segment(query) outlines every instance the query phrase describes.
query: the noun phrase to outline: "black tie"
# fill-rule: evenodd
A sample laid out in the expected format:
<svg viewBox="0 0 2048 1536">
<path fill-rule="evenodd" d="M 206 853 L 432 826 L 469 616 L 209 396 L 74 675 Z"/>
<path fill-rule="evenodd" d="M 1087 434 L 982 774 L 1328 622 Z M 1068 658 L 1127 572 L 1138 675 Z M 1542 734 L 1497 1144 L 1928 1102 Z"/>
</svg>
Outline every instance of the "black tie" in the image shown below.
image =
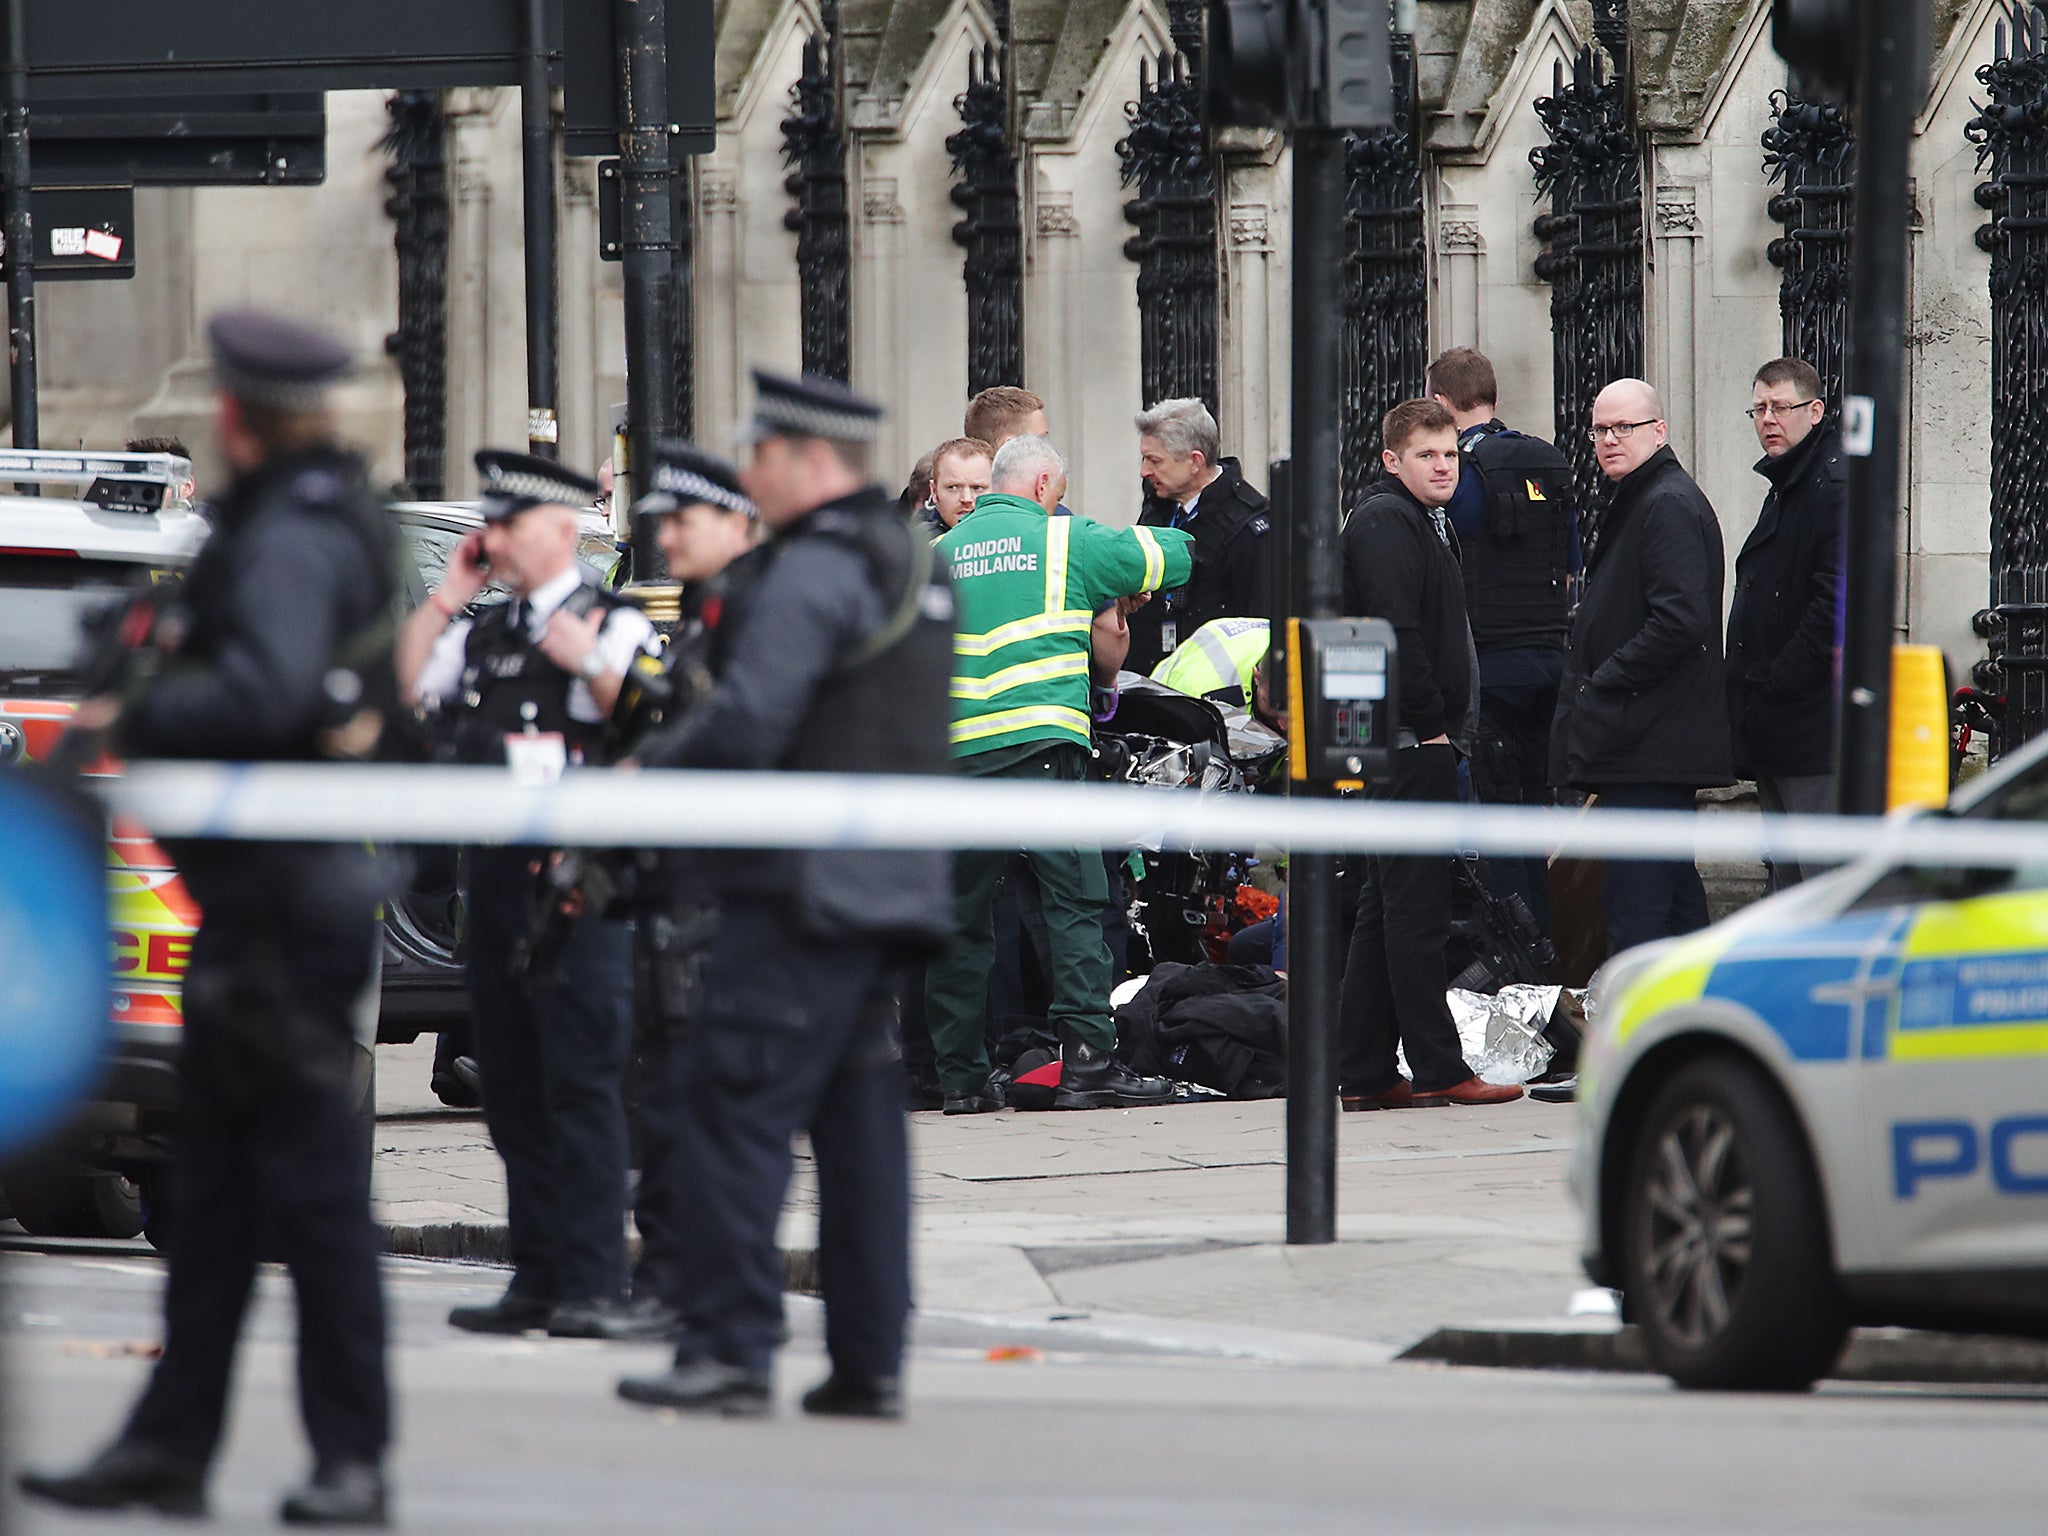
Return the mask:
<svg viewBox="0 0 2048 1536">
<path fill-rule="evenodd" d="M 530 618 L 528 605 L 525 599 L 514 599 L 512 607 L 510 622 L 513 633 L 523 640 L 530 639 L 529 622 Z"/>
</svg>

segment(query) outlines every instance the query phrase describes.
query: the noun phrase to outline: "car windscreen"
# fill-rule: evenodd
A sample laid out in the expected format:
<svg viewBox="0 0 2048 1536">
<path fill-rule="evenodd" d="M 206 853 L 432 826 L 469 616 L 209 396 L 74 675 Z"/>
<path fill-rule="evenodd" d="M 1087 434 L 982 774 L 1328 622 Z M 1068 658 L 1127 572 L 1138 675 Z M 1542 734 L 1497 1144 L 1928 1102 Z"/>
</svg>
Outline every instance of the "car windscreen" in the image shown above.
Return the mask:
<svg viewBox="0 0 2048 1536">
<path fill-rule="evenodd" d="M 416 601 L 439 585 L 456 548 L 467 532 L 401 517 L 400 527 L 412 560 L 423 584 L 415 596 Z M 590 537 L 579 537 L 578 559 L 605 584 L 609 585 L 618 554 L 610 545 Z M 487 606 L 510 596 L 500 584 L 490 583 L 473 606 Z"/>
<path fill-rule="evenodd" d="M 148 569 L 129 562 L 12 554 L 0 556 L 0 693 L 26 698 L 75 697 L 86 621 L 109 604 L 117 602 L 149 580 Z"/>
</svg>

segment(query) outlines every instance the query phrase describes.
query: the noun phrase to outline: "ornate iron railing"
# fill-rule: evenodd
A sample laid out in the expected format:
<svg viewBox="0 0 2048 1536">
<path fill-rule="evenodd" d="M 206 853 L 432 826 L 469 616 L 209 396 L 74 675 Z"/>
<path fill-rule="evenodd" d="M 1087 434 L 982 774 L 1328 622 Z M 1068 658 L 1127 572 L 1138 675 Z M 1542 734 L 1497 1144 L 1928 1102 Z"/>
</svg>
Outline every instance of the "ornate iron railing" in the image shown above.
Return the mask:
<svg viewBox="0 0 2048 1536">
<path fill-rule="evenodd" d="M 851 278 L 845 141 L 840 127 L 836 37 L 837 7 L 829 0 L 823 10 L 823 26 L 804 43 L 802 74 L 790 90 L 791 114 L 782 121 L 784 163 L 791 168 L 784 187 L 797 204 L 783 215 L 785 227 L 796 233 L 803 368 L 806 372 L 844 382 L 851 379 Z"/>
<path fill-rule="evenodd" d="M 1996 27 L 1994 59 L 1976 71 L 1988 94 L 1965 131 L 1978 150 L 1978 167 L 1991 173 L 1975 195 L 1992 216 L 1976 240 L 1990 255 L 1991 340 L 1990 613 L 1983 618 L 1991 656 L 1982 682 L 2005 695 L 2005 710 L 1995 749 L 2010 750 L 2040 734 L 2048 723 L 2048 19 L 2037 5 L 2015 8 L 2010 35 L 2003 20 Z"/>
<path fill-rule="evenodd" d="M 1199 76 L 1184 55 L 1169 49 L 1158 56 L 1156 72 L 1141 63 L 1139 97 L 1125 107 L 1130 129 L 1117 146 L 1124 184 L 1136 186 L 1138 195 L 1125 204 L 1125 217 L 1137 230 L 1124 246 L 1125 255 L 1138 264 L 1137 294 L 1141 320 L 1141 386 L 1146 406 L 1166 398 L 1198 397 L 1216 409 L 1218 369 L 1218 267 L 1216 243 L 1217 180 L 1202 121 Z"/>
<path fill-rule="evenodd" d="M 1340 492 L 1343 506 L 1352 506 L 1380 473 L 1380 422 L 1386 411 L 1401 400 L 1422 395 L 1428 362 L 1428 289 L 1423 224 L 1422 180 L 1413 128 L 1414 60 L 1412 36 L 1397 33 L 1393 39 L 1394 125 L 1349 138 L 1346 151 L 1347 203 L 1341 386 Z"/>
<path fill-rule="evenodd" d="M 1772 94 L 1773 121 L 1762 134 L 1763 168 L 1782 189 L 1770 198 L 1766 210 L 1787 232 L 1767 246 L 1767 258 L 1781 270 L 1779 294 L 1783 355 L 1804 359 L 1818 371 L 1830 413 L 1839 411 L 1845 372 L 1855 147 L 1845 108 L 1787 91 Z"/>
<path fill-rule="evenodd" d="M 694 158 L 678 157 L 672 175 L 672 227 L 675 245 L 671 306 L 671 351 L 674 392 L 673 413 L 674 430 L 679 437 L 695 437 L 694 390 L 694 263 L 696 235 Z"/>
<path fill-rule="evenodd" d="M 1023 383 L 1023 265 L 1016 162 L 1008 137 L 1008 106 L 1000 51 L 993 45 L 970 57 L 968 89 L 954 101 L 964 126 L 945 140 L 958 179 L 949 196 L 965 215 L 953 226 L 952 237 L 965 251 L 963 276 L 968 305 L 968 391 Z"/>
<path fill-rule="evenodd" d="M 390 191 L 384 208 L 393 221 L 398 270 L 398 324 L 384 344 L 399 368 L 404 397 L 404 476 L 413 495 L 436 500 L 446 493 L 447 412 L 447 315 L 450 216 L 445 117 L 438 91 L 396 92 L 386 100 L 391 123 L 381 146 L 391 159 L 384 176 Z"/>
<path fill-rule="evenodd" d="M 1549 196 L 1550 210 L 1535 221 L 1534 231 L 1549 247 L 1535 262 L 1536 277 L 1551 284 L 1555 442 L 1572 466 L 1581 502 L 1581 543 L 1591 551 L 1608 488 L 1586 436 L 1594 396 L 1614 378 L 1641 376 L 1643 369 L 1643 249 L 1640 152 L 1635 133 L 1626 59 L 1625 12 L 1617 0 L 1596 3 L 1596 33 L 1601 45 L 1581 48 L 1569 79 L 1557 69 L 1552 94 L 1534 103 L 1549 140 L 1530 152 L 1538 191 Z"/>
</svg>

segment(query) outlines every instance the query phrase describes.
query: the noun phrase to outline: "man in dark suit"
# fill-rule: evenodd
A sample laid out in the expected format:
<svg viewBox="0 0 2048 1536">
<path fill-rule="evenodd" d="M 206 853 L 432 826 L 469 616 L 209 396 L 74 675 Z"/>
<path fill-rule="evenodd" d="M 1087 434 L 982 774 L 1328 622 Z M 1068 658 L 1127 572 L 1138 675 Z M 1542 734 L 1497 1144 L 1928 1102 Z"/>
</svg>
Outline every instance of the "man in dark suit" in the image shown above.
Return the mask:
<svg viewBox="0 0 2048 1536">
<path fill-rule="evenodd" d="M 1727 638 L 1726 686 L 1736 773 L 1754 778 L 1766 813 L 1825 813 L 1834 809 L 1834 684 L 1841 608 L 1840 551 L 1846 500 L 1847 465 L 1814 368 L 1796 357 L 1766 362 L 1754 378 L 1750 416 L 1765 456 L 1753 467 L 1772 484 L 1756 523 L 1738 556 Z M 1769 887 L 1775 891 L 1797 882 L 1805 872 L 1797 863 L 1772 862 Z"/>
<path fill-rule="evenodd" d="M 1623 378 L 1602 389 L 1593 406 L 1590 433 L 1600 467 L 1616 488 L 1588 561 L 1583 595 L 1573 623 L 1552 743 L 1552 782 L 1597 793 L 1602 806 L 1690 811 L 1697 789 L 1730 783 L 1727 717 L 1719 691 L 1725 558 L 1721 529 L 1711 504 L 1672 454 L 1658 393 L 1643 380 Z M 1694 930 L 1708 921 L 1704 888 L 1692 861 L 1616 860 L 1605 864 L 1602 905 L 1614 950 Z"/>
</svg>

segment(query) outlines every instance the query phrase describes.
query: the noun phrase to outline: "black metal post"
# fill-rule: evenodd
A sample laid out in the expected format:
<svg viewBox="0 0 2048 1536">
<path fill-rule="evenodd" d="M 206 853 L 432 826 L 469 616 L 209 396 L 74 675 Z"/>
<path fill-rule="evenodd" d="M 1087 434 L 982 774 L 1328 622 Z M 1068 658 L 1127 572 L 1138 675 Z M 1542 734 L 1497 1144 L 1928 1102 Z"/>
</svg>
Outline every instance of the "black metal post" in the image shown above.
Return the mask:
<svg viewBox="0 0 2048 1536">
<path fill-rule="evenodd" d="M 559 455 L 558 388 L 558 314 L 556 206 L 552 133 L 552 95 L 546 39 L 548 0 L 525 0 L 521 93 L 525 301 L 529 452 L 552 460 Z"/>
<path fill-rule="evenodd" d="M 1845 814 L 1883 814 L 1887 804 L 1890 721 L 1890 677 L 1895 620 L 1909 212 L 1909 161 L 1913 124 L 1923 89 L 1927 10 L 1920 0 L 1869 0 L 1862 13 L 1857 74 L 1858 139 L 1850 325 L 1844 417 L 1844 446 L 1850 456 L 1849 511 L 1845 542 L 1846 603 L 1837 789 L 1838 809 Z"/>
<path fill-rule="evenodd" d="M 1303 581 L 1295 595 L 1303 617 L 1334 617 L 1339 606 L 1340 326 L 1333 322 L 1342 303 L 1345 203 L 1344 142 L 1339 131 L 1305 127 L 1293 135 L 1292 453 L 1290 522 L 1301 548 Z M 1289 857 L 1289 997 L 1286 1236 L 1289 1243 L 1323 1244 L 1335 1242 L 1337 1095 L 1334 1057 L 1343 939 L 1334 856 L 1297 854 Z"/>
<path fill-rule="evenodd" d="M 39 447 L 36 341 L 27 88 L 25 0 L 7 0 L 4 153 L 0 158 L 0 175 L 4 175 L 4 195 L 0 195 L 0 212 L 4 217 L 10 377 L 12 397 L 12 444 L 17 448 Z"/>
<path fill-rule="evenodd" d="M 626 127 L 621 135 L 624 317 L 627 370 L 627 430 L 630 471 L 637 491 L 656 441 L 673 433 L 673 214 L 668 123 L 665 0 L 616 0 L 621 58 L 621 99 Z M 651 524 L 634 523 L 633 568 L 636 579 L 649 579 L 663 568 Z"/>
</svg>

